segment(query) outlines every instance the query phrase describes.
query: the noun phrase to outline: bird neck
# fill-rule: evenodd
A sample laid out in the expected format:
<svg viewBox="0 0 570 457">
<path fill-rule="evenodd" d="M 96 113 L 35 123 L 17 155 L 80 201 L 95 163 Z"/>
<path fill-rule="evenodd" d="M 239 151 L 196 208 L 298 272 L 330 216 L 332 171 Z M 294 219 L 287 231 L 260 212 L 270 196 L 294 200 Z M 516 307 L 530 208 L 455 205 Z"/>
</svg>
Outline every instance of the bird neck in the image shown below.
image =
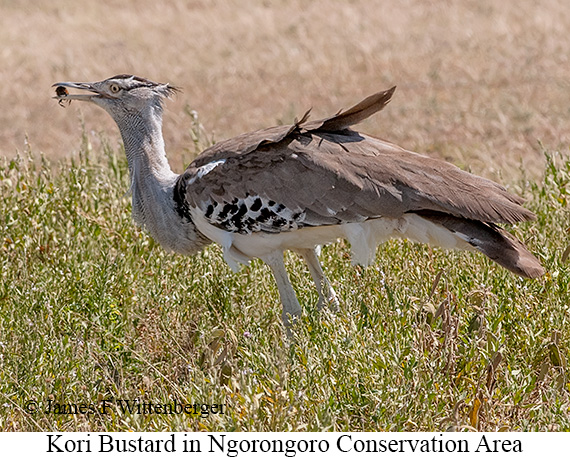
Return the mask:
<svg viewBox="0 0 570 457">
<path fill-rule="evenodd" d="M 131 180 L 132 206 L 133 217 L 136 222 L 146 228 L 157 241 L 161 241 L 169 225 L 178 222 L 173 200 L 173 189 L 178 176 L 171 169 L 166 156 L 162 131 L 162 113 L 160 107 L 154 106 L 144 111 L 126 115 L 116 120 L 120 130 L 123 141 L 128 162 Z"/>
<path fill-rule="evenodd" d="M 117 121 L 122 137 L 129 166 L 130 173 L 133 186 L 142 188 L 170 183 L 174 181 L 177 175 L 173 173 L 167 160 L 162 132 L 162 113 L 160 107 L 150 107 L 144 112 L 138 113 L 134 116 L 127 116 Z"/>
</svg>

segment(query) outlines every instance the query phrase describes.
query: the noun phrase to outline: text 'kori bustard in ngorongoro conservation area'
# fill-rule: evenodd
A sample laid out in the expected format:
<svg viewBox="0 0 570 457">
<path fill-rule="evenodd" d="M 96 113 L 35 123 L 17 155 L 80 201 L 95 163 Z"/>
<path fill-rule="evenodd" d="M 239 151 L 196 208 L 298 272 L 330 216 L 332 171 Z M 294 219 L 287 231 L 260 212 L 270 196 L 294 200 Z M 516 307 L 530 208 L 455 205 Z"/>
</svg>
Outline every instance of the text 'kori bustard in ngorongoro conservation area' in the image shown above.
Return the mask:
<svg viewBox="0 0 570 457">
<path fill-rule="evenodd" d="M 213 241 L 222 246 L 224 258 L 234 271 L 254 258 L 259 258 L 269 265 L 274 275 L 283 307 L 282 316 L 286 327 L 302 311 L 284 265 L 284 250 L 294 250 L 305 259 L 319 294 L 319 306 L 328 303 L 336 308 L 338 300 L 320 265 L 317 254 L 319 246 L 345 237 L 350 243 L 354 263 L 368 265 L 374 261 L 377 245 L 395 236 L 448 249 L 477 250 L 517 275 L 529 278 L 539 277 L 545 273 L 540 263 L 523 244 L 497 225 L 533 220 L 534 214 L 520 205 L 523 200 L 495 182 L 471 174 L 441 160 L 413 153 L 383 140 L 354 131 L 351 127 L 384 108 L 393 95 L 395 88 L 372 95 L 348 110 L 322 120 L 308 121 L 308 114 L 294 124 L 273 127 L 245 134 L 217 143 L 200 154 L 180 176 L 172 171 L 166 157 L 162 133 L 163 102 L 176 88 L 131 75 L 119 75 L 100 82 L 90 83 L 56 83 L 56 98 L 61 102 L 74 100 L 91 102 L 108 111 L 120 129 L 130 170 L 133 216 L 165 249 L 183 254 L 194 254 Z"/>
</svg>

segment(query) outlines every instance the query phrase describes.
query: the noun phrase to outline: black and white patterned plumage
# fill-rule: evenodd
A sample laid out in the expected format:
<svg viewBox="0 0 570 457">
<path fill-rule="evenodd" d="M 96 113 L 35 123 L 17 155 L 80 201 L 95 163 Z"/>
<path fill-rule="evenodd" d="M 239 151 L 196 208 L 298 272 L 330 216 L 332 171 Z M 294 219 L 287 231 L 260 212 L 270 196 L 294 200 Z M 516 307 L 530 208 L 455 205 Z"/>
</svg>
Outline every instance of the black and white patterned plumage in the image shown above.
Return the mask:
<svg viewBox="0 0 570 457">
<path fill-rule="evenodd" d="M 283 204 L 257 196 L 251 196 L 247 195 L 245 199 L 234 198 L 230 203 L 224 201 L 219 203 L 215 200 L 208 200 L 202 208 L 204 212 L 204 217 L 213 225 L 227 231 L 243 234 L 248 234 L 259 232 L 275 233 L 299 229 L 305 227 L 303 223 L 306 214 L 301 211 L 294 212 Z"/>
</svg>

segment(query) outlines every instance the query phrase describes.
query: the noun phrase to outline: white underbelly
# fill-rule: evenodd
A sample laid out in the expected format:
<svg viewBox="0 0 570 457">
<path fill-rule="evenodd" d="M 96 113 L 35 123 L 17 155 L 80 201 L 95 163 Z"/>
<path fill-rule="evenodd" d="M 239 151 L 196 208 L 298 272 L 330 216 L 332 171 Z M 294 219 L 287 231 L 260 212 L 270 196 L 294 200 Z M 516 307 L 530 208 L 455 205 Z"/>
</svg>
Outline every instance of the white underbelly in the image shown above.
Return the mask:
<svg viewBox="0 0 570 457">
<path fill-rule="evenodd" d="M 468 249 L 472 247 L 458 236 L 442 226 L 425 219 L 415 214 L 406 214 L 399 218 L 379 218 L 358 222 L 316 227 L 309 227 L 278 233 L 257 232 L 246 234 L 225 231 L 210 224 L 199 210 L 193 209 L 192 216 L 197 228 L 205 235 L 223 247 L 225 259 L 232 269 L 237 270 L 240 263 L 245 263 L 254 258 L 261 258 L 278 251 L 305 249 L 334 242 L 341 238 L 347 239 L 351 245 L 353 263 L 365 265 L 370 265 L 374 260 L 377 245 L 391 238 L 404 238 L 448 249 Z"/>
<path fill-rule="evenodd" d="M 250 234 L 234 234 L 233 245 L 240 251 L 250 257 L 260 257 L 276 251 L 280 251 L 311 248 L 315 246 L 331 243 L 345 236 L 344 229 L 345 225 L 329 225 L 331 226 L 307 227 L 291 231 L 276 233 L 259 232 Z"/>
</svg>

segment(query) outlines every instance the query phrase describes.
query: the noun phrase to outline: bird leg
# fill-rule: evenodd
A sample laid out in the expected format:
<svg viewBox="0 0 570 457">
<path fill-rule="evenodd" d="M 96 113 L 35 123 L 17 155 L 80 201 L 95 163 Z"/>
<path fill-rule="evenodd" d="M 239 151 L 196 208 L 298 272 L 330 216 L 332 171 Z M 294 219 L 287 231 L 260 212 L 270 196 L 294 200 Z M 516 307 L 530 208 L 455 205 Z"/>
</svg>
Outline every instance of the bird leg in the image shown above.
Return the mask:
<svg viewBox="0 0 570 457">
<path fill-rule="evenodd" d="M 283 308 L 282 315 L 282 319 L 288 334 L 290 336 L 290 329 L 296 318 L 300 317 L 302 310 L 294 290 L 290 281 L 284 264 L 282 251 L 277 251 L 261 258 L 271 269 L 273 273 L 278 289 Z"/>
<path fill-rule="evenodd" d="M 315 283 L 318 292 L 319 298 L 317 305 L 318 310 L 322 310 L 325 304 L 326 303 L 335 312 L 339 310 L 339 301 L 335 292 L 330 282 L 323 272 L 321 265 L 316 252 L 316 248 L 312 248 L 310 249 L 298 249 L 296 250 L 304 259 L 309 269 L 312 278 Z"/>
</svg>

